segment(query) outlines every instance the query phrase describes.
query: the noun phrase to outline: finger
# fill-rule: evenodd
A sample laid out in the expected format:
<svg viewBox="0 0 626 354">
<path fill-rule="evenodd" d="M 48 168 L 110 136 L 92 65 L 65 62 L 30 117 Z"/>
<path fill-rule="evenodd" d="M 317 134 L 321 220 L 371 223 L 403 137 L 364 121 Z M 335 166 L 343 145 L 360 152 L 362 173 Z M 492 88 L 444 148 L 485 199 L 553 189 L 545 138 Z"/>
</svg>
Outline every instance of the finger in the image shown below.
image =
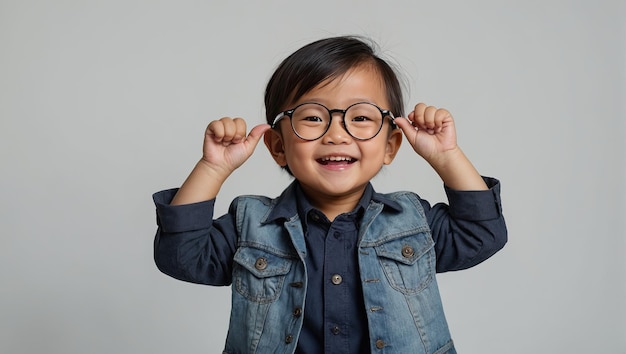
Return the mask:
<svg viewBox="0 0 626 354">
<path fill-rule="evenodd" d="M 244 140 L 246 136 L 246 130 L 247 128 L 245 120 L 241 118 L 235 118 L 233 121 L 235 130 L 233 134 L 232 141 L 232 143 L 238 143 Z"/>
<path fill-rule="evenodd" d="M 216 120 L 209 123 L 205 132 L 206 136 L 211 138 L 212 140 L 216 142 L 220 142 L 223 140 L 224 134 L 224 126 L 222 121 L 220 120 Z"/>
<path fill-rule="evenodd" d="M 253 149 L 258 143 L 265 132 L 271 128 L 272 127 L 268 124 L 261 124 L 252 128 L 247 137 L 245 141 L 251 145 Z"/>
<path fill-rule="evenodd" d="M 436 132 L 440 132 L 443 128 L 445 123 L 446 123 L 452 119 L 452 117 L 449 111 L 445 109 L 441 108 L 442 109 L 438 109 L 435 113 L 435 128 Z"/>
<path fill-rule="evenodd" d="M 415 140 L 417 133 L 417 127 L 413 126 L 411 121 L 406 118 L 402 117 L 396 117 L 394 121 L 397 126 L 401 129 L 408 140 L 409 142 L 413 143 Z"/>
<path fill-rule="evenodd" d="M 423 118 L 423 127 L 424 127 L 428 130 L 432 130 L 436 128 L 436 121 L 435 123 L 436 118 L 437 108 L 433 106 L 429 106 L 424 109 Z"/>
<path fill-rule="evenodd" d="M 236 133 L 237 127 L 236 122 L 235 124 L 234 119 L 227 117 L 220 119 L 223 125 L 224 132 L 222 140 L 222 144 L 226 145 L 231 143 Z"/>
<path fill-rule="evenodd" d="M 406 118 L 412 125 L 415 118 L 415 111 L 411 111 L 407 116 Z"/>
<path fill-rule="evenodd" d="M 442 123 L 447 120 L 451 119 L 452 117 L 451 113 L 447 110 L 443 108 L 441 108 L 437 110 L 435 120 Z"/>
<path fill-rule="evenodd" d="M 427 107 L 426 104 L 422 103 L 418 103 L 414 108 L 414 110 L 410 113 L 408 117 L 414 126 L 419 127 L 417 126 L 422 126 L 423 128 L 423 119 L 424 111 Z"/>
</svg>

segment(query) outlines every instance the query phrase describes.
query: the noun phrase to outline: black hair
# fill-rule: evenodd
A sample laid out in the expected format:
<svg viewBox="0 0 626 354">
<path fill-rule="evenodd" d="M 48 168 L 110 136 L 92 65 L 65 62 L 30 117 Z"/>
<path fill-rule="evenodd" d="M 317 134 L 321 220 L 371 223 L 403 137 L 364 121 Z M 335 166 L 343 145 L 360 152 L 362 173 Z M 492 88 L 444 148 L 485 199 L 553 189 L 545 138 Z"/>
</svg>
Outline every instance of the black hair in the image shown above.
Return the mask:
<svg viewBox="0 0 626 354">
<path fill-rule="evenodd" d="M 267 84 L 265 95 L 266 118 L 269 125 L 282 110 L 290 108 L 285 106 L 293 103 L 305 94 L 326 80 L 338 77 L 358 65 L 371 65 L 380 75 L 385 88 L 387 97 L 390 107 L 383 107 L 390 110 L 396 117 L 404 115 L 402 89 L 397 76 L 392 67 L 375 53 L 374 44 L 367 44 L 363 39 L 352 36 L 343 36 L 323 39 L 311 43 L 299 49 L 289 56 L 279 65 Z"/>
</svg>

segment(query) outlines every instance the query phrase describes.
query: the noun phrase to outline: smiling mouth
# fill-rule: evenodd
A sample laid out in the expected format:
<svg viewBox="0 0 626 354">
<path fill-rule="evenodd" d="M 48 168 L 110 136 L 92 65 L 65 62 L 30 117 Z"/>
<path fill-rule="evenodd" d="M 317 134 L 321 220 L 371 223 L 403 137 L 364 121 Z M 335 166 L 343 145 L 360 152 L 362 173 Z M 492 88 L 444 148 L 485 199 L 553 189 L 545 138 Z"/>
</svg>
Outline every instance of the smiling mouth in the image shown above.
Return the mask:
<svg viewBox="0 0 626 354">
<path fill-rule="evenodd" d="M 350 157 L 342 156 L 327 156 L 329 157 L 325 157 L 318 159 L 317 158 L 317 162 L 323 165 L 336 164 L 350 164 L 355 162 L 357 160 Z"/>
</svg>

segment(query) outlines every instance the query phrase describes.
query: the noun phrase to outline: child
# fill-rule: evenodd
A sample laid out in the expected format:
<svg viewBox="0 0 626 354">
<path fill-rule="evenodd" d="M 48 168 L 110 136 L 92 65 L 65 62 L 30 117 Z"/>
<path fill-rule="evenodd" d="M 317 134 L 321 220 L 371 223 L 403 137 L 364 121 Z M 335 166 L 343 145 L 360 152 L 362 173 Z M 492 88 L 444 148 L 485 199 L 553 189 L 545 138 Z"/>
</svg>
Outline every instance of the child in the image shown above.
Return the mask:
<svg viewBox="0 0 626 354">
<path fill-rule="evenodd" d="M 155 240 L 155 261 L 161 271 L 180 280 L 211 285 L 232 285 L 232 311 L 224 353 L 455 353 L 440 299 L 434 273 L 469 268 L 487 259 L 506 244 L 507 235 L 499 198 L 499 181 L 481 177 L 457 145 L 453 118 L 448 111 L 420 103 L 404 118 L 402 96 L 396 73 L 361 40 L 350 36 L 319 40 L 301 48 L 282 62 L 268 83 L 265 96 L 267 122 L 248 130 L 242 118 L 224 118 L 211 122 L 206 130 L 202 157 L 180 189 L 159 192 L 154 195 L 159 226 Z M 223 181 L 250 156 L 261 138 L 277 164 L 285 168 L 296 180 L 277 198 L 242 196 L 233 201 L 227 214 L 213 221 L 214 202 Z M 392 162 L 405 135 L 412 148 L 434 168 L 444 183 L 450 205 L 429 203 L 410 192 L 377 194 L 369 182 L 383 166 Z"/>
</svg>

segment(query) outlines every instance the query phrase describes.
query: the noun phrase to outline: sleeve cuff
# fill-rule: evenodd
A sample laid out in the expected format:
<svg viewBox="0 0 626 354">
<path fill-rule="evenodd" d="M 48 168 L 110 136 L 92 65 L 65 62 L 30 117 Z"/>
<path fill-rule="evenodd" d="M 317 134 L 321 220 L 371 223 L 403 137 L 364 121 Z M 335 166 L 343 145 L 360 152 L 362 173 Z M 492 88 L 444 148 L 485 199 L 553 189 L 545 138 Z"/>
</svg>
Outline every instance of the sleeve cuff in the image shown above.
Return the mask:
<svg viewBox="0 0 626 354">
<path fill-rule="evenodd" d="M 484 191 L 461 191 L 452 189 L 444 186 L 446 194 L 448 198 L 450 214 L 455 218 L 466 220 L 479 221 L 496 219 L 501 217 L 502 212 L 500 196 L 500 183 L 497 179 L 489 177 L 482 177 L 489 189 Z"/>
<path fill-rule="evenodd" d="M 156 206 L 157 224 L 164 232 L 171 233 L 183 232 L 209 228 L 211 227 L 212 223 L 215 199 L 196 203 L 172 206 L 170 204 L 178 189 L 178 188 L 161 191 L 153 194 L 153 200 Z"/>
</svg>

